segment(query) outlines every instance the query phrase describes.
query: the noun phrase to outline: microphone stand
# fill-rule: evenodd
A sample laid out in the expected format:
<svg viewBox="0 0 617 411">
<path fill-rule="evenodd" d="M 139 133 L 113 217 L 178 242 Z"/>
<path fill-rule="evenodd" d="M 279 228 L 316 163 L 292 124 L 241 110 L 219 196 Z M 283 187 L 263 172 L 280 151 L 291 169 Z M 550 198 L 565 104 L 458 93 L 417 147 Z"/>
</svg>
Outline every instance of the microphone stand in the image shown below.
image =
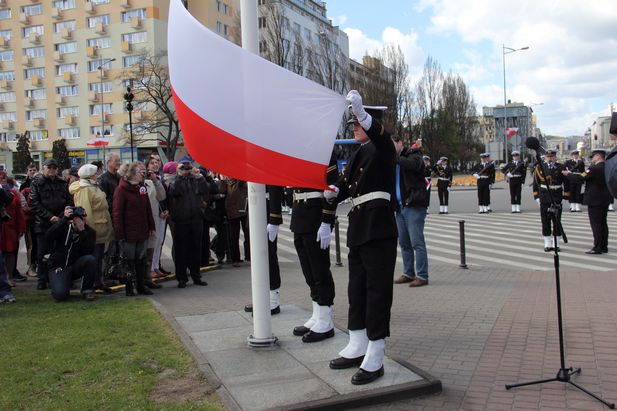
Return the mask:
<svg viewBox="0 0 617 411">
<path fill-rule="evenodd" d="M 559 251 L 557 240 L 557 230 L 562 233 L 564 243 L 568 242 L 560 220 L 557 218 L 561 209 L 561 204 L 557 204 L 551 192 L 547 178 L 547 173 L 544 162 L 541 159 L 538 151 L 536 148 L 536 161 L 546 185 L 551 204 L 547 211 L 551 216 L 554 245 L 554 264 L 556 283 L 557 309 L 559 338 L 560 360 L 560 368 L 555 378 L 538 380 L 514 384 L 505 384 L 506 390 L 523 386 L 534 385 L 557 381 L 567 383 L 573 386 L 602 403 L 611 409 L 615 409 L 615 404 L 607 401 L 603 399 L 571 380 L 572 374 L 581 374 L 581 368 L 566 367 L 565 362 L 565 354 L 563 328 L 563 321 L 561 303 Z"/>
</svg>

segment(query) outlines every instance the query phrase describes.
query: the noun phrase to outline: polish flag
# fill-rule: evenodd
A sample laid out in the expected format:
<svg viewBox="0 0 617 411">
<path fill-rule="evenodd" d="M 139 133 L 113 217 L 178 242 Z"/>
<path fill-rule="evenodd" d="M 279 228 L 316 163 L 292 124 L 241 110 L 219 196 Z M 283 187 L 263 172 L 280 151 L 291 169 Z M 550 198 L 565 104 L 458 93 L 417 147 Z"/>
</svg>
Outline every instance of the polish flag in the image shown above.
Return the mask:
<svg viewBox="0 0 617 411">
<path fill-rule="evenodd" d="M 90 146 L 105 146 L 109 145 L 109 140 L 108 136 L 102 136 L 99 134 L 92 139 L 88 141 L 87 140 L 87 145 Z"/>
<path fill-rule="evenodd" d="M 517 134 L 518 133 L 518 129 L 517 127 L 514 127 L 510 128 L 506 128 L 506 138 L 510 138 Z"/>
<path fill-rule="evenodd" d="M 179 0 L 171 0 L 168 30 L 168 61 L 174 101 L 186 146 L 192 158 L 205 167 L 234 178 L 264 184 L 321 188 L 326 186 L 325 175 L 338 129 L 347 104 L 344 97 L 307 79 L 293 73 L 239 47 L 207 29 L 188 12 Z"/>
</svg>

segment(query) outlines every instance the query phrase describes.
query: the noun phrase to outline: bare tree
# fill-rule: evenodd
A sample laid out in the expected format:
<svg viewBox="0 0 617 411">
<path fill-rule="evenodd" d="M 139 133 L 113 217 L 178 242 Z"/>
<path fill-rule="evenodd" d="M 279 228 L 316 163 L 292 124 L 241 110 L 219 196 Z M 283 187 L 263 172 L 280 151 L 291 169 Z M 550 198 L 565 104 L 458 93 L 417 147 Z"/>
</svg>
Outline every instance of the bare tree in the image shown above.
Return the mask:
<svg viewBox="0 0 617 411">
<path fill-rule="evenodd" d="M 321 84 L 329 88 L 342 94 L 347 91 L 348 83 L 349 60 L 341 49 L 335 36 L 330 27 L 322 26 L 318 34 L 317 39 L 318 39 L 316 48 L 317 54 L 314 59 L 314 65 L 317 81 Z"/>
<path fill-rule="evenodd" d="M 127 68 L 119 77 L 132 86 L 135 101 L 134 106 L 140 108 L 134 112 L 140 116 L 135 116 L 136 124 L 134 136 L 134 140 L 138 145 L 148 141 L 156 140 L 160 145 L 165 146 L 165 152 L 168 159 L 174 159 L 178 144 L 182 138 L 181 130 L 173 101 L 168 68 L 166 61 L 167 54 L 165 50 L 154 55 L 149 51 L 144 51 L 137 64 Z"/>
<path fill-rule="evenodd" d="M 291 49 L 290 37 L 289 20 L 285 14 L 285 9 L 279 1 L 268 1 L 259 6 L 259 22 L 261 38 L 260 54 L 268 60 L 282 67 L 288 66 Z"/>
<path fill-rule="evenodd" d="M 403 130 L 403 123 L 402 121 L 406 114 L 404 110 L 405 106 L 405 100 L 409 92 L 409 67 L 405 60 L 405 56 L 399 45 L 390 44 L 385 46 L 382 51 L 384 65 L 388 68 L 388 79 L 392 87 L 390 98 L 386 101 L 389 107 L 388 113 L 390 121 L 395 127 L 395 131 L 400 135 Z"/>
<path fill-rule="evenodd" d="M 438 134 L 437 119 L 443 81 L 443 73 L 438 63 L 429 56 L 425 63 L 422 76 L 415 85 L 414 92 L 414 108 L 416 119 L 416 131 L 423 140 L 423 144 L 434 157 L 439 153 L 439 145 L 440 137 Z"/>
</svg>

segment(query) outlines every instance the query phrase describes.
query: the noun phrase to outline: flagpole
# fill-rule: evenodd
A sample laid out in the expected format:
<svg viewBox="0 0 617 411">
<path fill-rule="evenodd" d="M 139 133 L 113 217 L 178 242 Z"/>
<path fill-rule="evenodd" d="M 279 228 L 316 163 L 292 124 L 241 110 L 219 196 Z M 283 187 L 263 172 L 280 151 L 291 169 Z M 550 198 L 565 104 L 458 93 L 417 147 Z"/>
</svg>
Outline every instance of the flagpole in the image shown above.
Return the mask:
<svg viewBox="0 0 617 411">
<path fill-rule="evenodd" d="M 249 221 L 252 289 L 253 319 L 253 334 L 248 337 L 248 346 L 256 348 L 265 348 L 275 346 L 277 339 L 272 333 L 270 306 L 270 298 L 268 250 L 266 224 L 266 208 L 265 185 L 248 182 Z M 241 0 L 241 15 L 242 47 L 254 54 L 258 54 L 257 7 L 257 0 Z M 250 101 L 244 104 L 252 104 Z"/>
</svg>

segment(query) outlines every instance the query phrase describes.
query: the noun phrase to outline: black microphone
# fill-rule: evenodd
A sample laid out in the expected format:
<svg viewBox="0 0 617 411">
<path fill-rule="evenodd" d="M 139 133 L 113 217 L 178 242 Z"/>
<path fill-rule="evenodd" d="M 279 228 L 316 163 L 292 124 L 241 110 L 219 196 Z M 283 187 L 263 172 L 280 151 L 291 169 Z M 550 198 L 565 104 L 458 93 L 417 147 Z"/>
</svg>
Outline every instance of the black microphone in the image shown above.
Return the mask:
<svg viewBox="0 0 617 411">
<path fill-rule="evenodd" d="M 540 143 L 539 139 L 535 137 L 529 137 L 525 140 L 525 144 L 528 149 L 535 150 L 535 151 L 540 154 L 544 154 L 547 150 L 541 146 Z"/>
</svg>

